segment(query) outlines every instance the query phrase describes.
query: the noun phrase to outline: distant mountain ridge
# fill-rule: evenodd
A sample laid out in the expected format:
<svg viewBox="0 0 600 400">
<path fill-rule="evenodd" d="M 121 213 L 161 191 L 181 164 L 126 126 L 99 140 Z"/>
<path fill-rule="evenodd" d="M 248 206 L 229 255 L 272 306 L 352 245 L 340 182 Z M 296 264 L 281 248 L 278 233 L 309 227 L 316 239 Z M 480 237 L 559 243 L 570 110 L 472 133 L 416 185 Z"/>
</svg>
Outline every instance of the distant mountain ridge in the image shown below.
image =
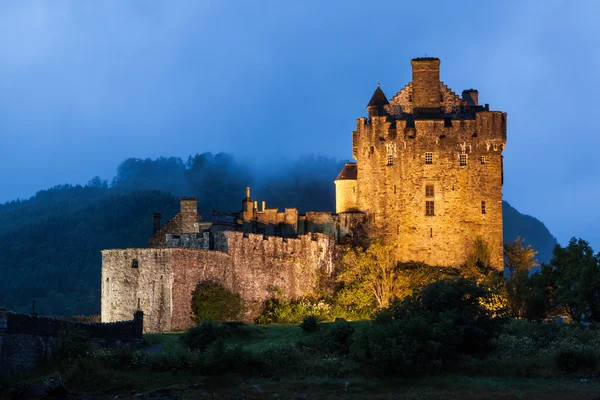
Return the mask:
<svg viewBox="0 0 600 400">
<path fill-rule="evenodd" d="M 295 207 L 302 211 L 335 211 L 335 190 L 333 181 L 346 161 L 317 156 L 302 157 L 295 162 L 279 166 L 276 173 L 257 173 L 238 163 L 230 155 L 205 153 L 188 158 L 187 163 L 175 157 L 154 160 L 128 159 L 119 166 L 117 174 L 110 184 L 96 177 L 84 186 L 63 185 L 41 191 L 28 200 L 11 201 L 0 205 L 0 305 L 19 311 L 29 311 L 32 299 L 36 299 L 36 307 L 40 314 L 66 315 L 99 313 L 100 276 L 101 250 L 109 248 L 145 247 L 152 230 L 151 213 L 162 212 L 164 222 L 179 210 L 178 196 L 197 196 L 200 213 L 208 213 L 214 210 L 239 211 L 246 186 L 253 186 L 253 195 L 275 207 Z M 542 223 L 533 217 L 521 214 L 504 201 L 504 240 L 513 240 L 520 235 L 538 251 L 538 261 L 549 262 L 556 240 Z"/>
</svg>

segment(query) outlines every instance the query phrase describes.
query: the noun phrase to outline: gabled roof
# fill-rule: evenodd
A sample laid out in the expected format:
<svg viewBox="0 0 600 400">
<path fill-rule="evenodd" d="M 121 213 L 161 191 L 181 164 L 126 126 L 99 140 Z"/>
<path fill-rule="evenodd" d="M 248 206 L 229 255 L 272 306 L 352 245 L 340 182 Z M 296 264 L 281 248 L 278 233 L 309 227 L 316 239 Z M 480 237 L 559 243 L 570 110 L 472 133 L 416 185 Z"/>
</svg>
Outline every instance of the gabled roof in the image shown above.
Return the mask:
<svg viewBox="0 0 600 400">
<path fill-rule="evenodd" d="M 389 102 L 378 84 L 378 85 L 372 97 L 367 106 L 368 107 L 374 106 L 377 107 L 381 107 L 386 105 L 390 103 Z"/>
<path fill-rule="evenodd" d="M 335 181 L 342 180 L 356 180 L 357 178 L 357 164 L 353 163 L 346 163 L 344 167 L 340 173 L 335 180 Z"/>
</svg>

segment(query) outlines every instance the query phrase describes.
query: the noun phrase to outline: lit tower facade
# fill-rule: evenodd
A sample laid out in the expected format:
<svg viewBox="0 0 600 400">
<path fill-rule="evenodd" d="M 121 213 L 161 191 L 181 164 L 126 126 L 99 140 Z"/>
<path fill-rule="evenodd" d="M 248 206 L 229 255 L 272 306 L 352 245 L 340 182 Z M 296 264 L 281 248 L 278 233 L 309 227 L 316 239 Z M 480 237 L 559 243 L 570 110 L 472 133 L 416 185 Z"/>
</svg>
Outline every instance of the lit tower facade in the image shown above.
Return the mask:
<svg viewBox="0 0 600 400">
<path fill-rule="evenodd" d="M 368 116 L 357 119 L 356 129 L 352 134 L 353 154 L 356 164 L 347 164 L 336 180 L 336 213 L 361 212 L 367 214 L 370 231 L 394 241 L 399 261 L 422 261 L 431 265 L 447 265 L 458 266 L 463 263 L 478 237 L 484 240 L 491 250 L 491 265 L 499 270 L 503 269 L 503 233 L 502 216 L 503 152 L 506 141 L 506 112 L 490 111 L 489 105 L 479 106 L 477 89 L 464 90 L 460 98 L 440 80 L 440 60 L 436 58 L 417 58 L 412 60 L 412 80 L 389 101 L 378 85 L 367 106 Z"/>
</svg>

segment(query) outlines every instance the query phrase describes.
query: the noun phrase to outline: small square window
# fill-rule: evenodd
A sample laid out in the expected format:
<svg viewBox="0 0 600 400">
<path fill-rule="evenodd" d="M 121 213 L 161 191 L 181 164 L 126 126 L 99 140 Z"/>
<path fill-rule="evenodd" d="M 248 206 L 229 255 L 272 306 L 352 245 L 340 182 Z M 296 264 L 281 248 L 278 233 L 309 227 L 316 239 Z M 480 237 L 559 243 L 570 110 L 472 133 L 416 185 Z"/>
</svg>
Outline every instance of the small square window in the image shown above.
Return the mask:
<svg viewBox="0 0 600 400">
<path fill-rule="evenodd" d="M 481 203 L 481 212 L 482 214 L 486 214 L 486 203 L 487 202 L 483 201 Z"/>
<path fill-rule="evenodd" d="M 434 214 L 434 201 L 426 201 L 426 216 L 433 216 Z"/>
<path fill-rule="evenodd" d="M 426 185 L 425 191 L 426 193 L 426 197 L 434 197 L 434 185 Z"/>
<path fill-rule="evenodd" d="M 137 258 L 132 259 L 131 268 L 137 268 L 139 267 L 139 263 Z"/>
<path fill-rule="evenodd" d="M 467 164 L 467 155 L 465 154 L 460 154 L 460 166 L 466 166 Z"/>
<path fill-rule="evenodd" d="M 393 155 L 387 155 L 387 162 L 386 166 L 393 166 Z"/>
<path fill-rule="evenodd" d="M 426 152 L 425 155 L 425 164 L 433 164 L 433 156 L 432 152 Z"/>
<path fill-rule="evenodd" d="M 480 159 L 481 164 L 486 164 L 487 162 L 487 157 L 485 156 L 481 156 Z"/>
</svg>

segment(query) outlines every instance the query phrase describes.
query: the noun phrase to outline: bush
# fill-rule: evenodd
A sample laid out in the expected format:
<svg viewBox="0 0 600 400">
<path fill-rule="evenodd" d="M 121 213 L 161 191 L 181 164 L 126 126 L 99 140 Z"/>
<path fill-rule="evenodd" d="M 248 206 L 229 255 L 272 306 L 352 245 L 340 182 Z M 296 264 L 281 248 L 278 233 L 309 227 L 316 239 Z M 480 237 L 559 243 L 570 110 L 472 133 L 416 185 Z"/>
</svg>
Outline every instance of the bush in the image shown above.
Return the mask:
<svg viewBox="0 0 600 400">
<path fill-rule="evenodd" d="M 222 339 L 228 336 L 228 331 L 226 327 L 220 324 L 210 321 L 206 321 L 201 324 L 189 329 L 181 336 L 181 340 L 184 345 L 191 349 L 204 350 L 210 345 L 220 339 Z"/>
<path fill-rule="evenodd" d="M 61 330 L 58 334 L 59 347 L 58 350 L 58 357 L 61 359 L 72 359 L 87 355 L 92 352 L 92 344 L 90 336 L 84 331 L 76 329 L 69 329 L 65 330 Z"/>
<path fill-rule="evenodd" d="M 265 302 L 260 316 L 256 318 L 255 322 L 259 324 L 282 323 L 300 323 L 308 316 L 313 315 L 319 320 L 323 321 L 333 319 L 333 312 L 331 304 L 323 300 L 314 300 L 310 298 L 296 299 L 289 300 L 285 299 L 271 298 Z"/>
<path fill-rule="evenodd" d="M 490 293 L 484 288 L 479 286 L 474 280 L 461 278 L 435 282 L 423 288 L 419 294 L 394 303 L 388 309 L 384 309 L 370 326 L 352 340 L 351 353 L 354 358 L 374 371 L 387 374 L 414 375 L 435 373 L 453 368 L 462 355 L 480 356 L 493 351 L 498 323 L 483 306 Z"/>
<path fill-rule="evenodd" d="M 305 317 L 300 325 L 301 329 L 306 332 L 313 332 L 317 330 L 318 328 L 318 321 L 317 317 L 313 315 L 308 315 L 310 316 Z"/>
<path fill-rule="evenodd" d="M 333 325 L 330 331 L 330 336 L 332 337 L 333 341 L 345 347 L 349 344 L 349 341 L 355 331 L 354 327 L 350 323 L 346 321 L 336 321 Z"/>
<path fill-rule="evenodd" d="M 598 360 L 596 355 L 593 350 L 589 349 L 566 348 L 558 351 L 555 356 L 555 362 L 559 371 L 570 373 L 578 372 L 584 370 L 590 370 L 595 368 Z"/>
<path fill-rule="evenodd" d="M 192 318 L 197 324 L 207 320 L 220 321 L 234 320 L 238 318 L 243 308 L 243 302 L 240 295 L 232 292 L 216 282 L 210 281 L 204 281 L 197 285 L 192 295 L 191 307 L 192 309 Z"/>
</svg>

